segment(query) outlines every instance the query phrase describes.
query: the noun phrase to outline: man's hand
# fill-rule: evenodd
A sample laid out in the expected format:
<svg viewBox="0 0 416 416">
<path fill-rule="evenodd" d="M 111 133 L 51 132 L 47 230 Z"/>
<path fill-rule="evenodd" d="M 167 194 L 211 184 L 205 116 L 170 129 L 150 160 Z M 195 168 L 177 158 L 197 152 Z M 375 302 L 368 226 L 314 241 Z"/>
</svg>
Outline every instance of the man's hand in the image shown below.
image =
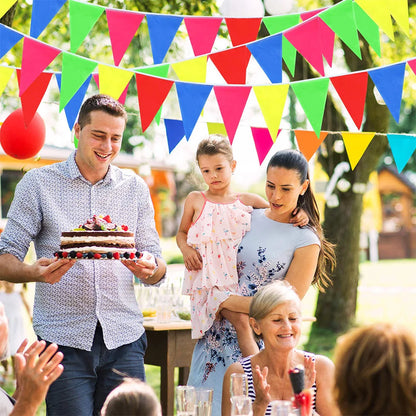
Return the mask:
<svg viewBox="0 0 416 416">
<path fill-rule="evenodd" d="M 59 282 L 63 275 L 75 264 L 76 260 L 72 259 L 60 259 L 56 258 L 52 259 L 46 258 L 41 258 L 32 265 L 28 267 L 33 267 L 33 272 L 35 277 L 33 281 L 43 282 L 53 284 Z"/>
<path fill-rule="evenodd" d="M 144 282 L 144 283 L 153 284 L 160 280 L 165 273 L 163 272 L 158 273 L 159 268 L 164 271 L 166 267 L 165 263 L 161 264 L 157 263 L 154 255 L 146 251 L 143 251 L 141 257 L 136 260 L 121 260 L 124 265 L 138 278 Z M 158 262 L 162 263 L 162 260 L 158 259 Z M 156 278 L 156 274 L 158 274 L 159 278 Z"/>
</svg>

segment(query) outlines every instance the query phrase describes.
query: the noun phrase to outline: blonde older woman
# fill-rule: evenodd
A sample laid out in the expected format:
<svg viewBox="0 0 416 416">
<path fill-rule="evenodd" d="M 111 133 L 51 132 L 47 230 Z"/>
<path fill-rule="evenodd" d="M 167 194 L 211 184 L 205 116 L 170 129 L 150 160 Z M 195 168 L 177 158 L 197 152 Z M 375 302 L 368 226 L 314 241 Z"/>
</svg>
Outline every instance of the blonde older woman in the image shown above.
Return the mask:
<svg viewBox="0 0 416 416">
<path fill-rule="evenodd" d="M 283 281 L 278 281 L 262 287 L 254 296 L 250 306 L 250 324 L 256 336 L 263 340 L 264 346 L 257 354 L 244 358 L 228 367 L 224 377 L 222 408 L 222 416 L 230 415 L 230 377 L 232 373 L 246 373 L 249 381 L 249 396 L 252 400 L 254 416 L 269 415 L 271 409 L 269 403 L 274 400 L 291 400 L 293 393 L 288 371 L 298 365 L 303 365 L 305 369 L 305 388 L 313 388 L 313 409 L 315 413 L 324 416 L 335 416 L 340 414 L 332 398 L 332 393 L 334 374 L 334 364 L 326 357 L 309 353 L 296 348 L 301 336 L 301 305 L 299 297 L 288 283 Z"/>
</svg>

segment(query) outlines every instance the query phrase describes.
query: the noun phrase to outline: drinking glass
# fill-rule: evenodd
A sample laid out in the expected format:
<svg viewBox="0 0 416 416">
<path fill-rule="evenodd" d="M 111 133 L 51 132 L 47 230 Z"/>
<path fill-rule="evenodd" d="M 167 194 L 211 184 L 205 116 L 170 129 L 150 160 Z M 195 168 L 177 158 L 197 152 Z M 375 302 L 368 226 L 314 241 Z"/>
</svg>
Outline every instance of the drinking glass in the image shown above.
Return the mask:
<svg viewBox="0 0 416 416">
<path fill-rule="evenodd" d="M 194 386 L 176 386 L 176 404 L 177 416 L 195 416 L 196 396 L 196 392 Z"/>
<path fill-rule="evenodd" d="M 290 401 L 282 400 L 275 400 L 270 403 L 271 407 L 271 416 L 290 416 L 294 414 L 292 411 L 292 404 Z"/>
<path fill-rule="evenodd" d="M 196 411 L 195 415 L 198 416 L 211 416 L 212 412 L 213 389 L 196 389 Z"/>
<path fill-rule="evenodd" d="M 252 407 L 252 403 L 250 398 L 246 396 L 235 396 L 231 398 L 231 416 L 252 416 L 253 414 Z"/>
<path fill-rule="evenodd" d="M 248 396 L 248 379 L 246 374 L 242 373 L 232 373 L 230 377 L 230 394 L 231 398 L 237 396 Z"/>
</svg>

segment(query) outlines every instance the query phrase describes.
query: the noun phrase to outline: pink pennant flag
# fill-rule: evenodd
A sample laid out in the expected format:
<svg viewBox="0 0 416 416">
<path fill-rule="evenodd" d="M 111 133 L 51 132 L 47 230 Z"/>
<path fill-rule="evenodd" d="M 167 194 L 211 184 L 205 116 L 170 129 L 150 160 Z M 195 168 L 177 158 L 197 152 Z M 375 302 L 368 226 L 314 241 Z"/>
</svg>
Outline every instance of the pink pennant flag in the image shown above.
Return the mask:
<svg viewBox="0 0 416 416">
<path fill-rule="evenodd" d="M 25 36 L 23 43 L 22 64 L 19 86 L 20 86 L 19 92 L 19 96 L 22 96 L 30 85 L 31 85 L 51 62 L 61 53 L 61 50 L 50 46 L 37 40 Z"/>
<path fill-rule="evenodd" d="M 300 14 L 301 20 L 304 21 L 305 21 L 315 16 L 328 8 L 324 7 L 322 8 L 321 8 L 306 12 Z"/>
<path fill-rule="evenodd" d="M 246 80 L 246 70 L 251 56 L 250 52 L 246 46 L 237 47 L 228 49 L 218 52 L 210 54 L 209 57 L 228 84 L 245 84 Z"/>
<path fill-rule="evenodd" d="M 230 143 L 232 144 L 237 129 L 249 95 L 251 90 L 251 86 L 214 86 L 214 90 L 227 133 Z"/>
<path fill-rule="evenodd" d="M 231 41 L 233 46 L 237 46 L 251 42 L 257 39 L 258 32 L 261 24 L 262 18 L 225 18 L 225 20 L 228 30 Z"/>
<path fill-rule="evenodd" d="M 354 122 L 357 128 L 360 129 L 362 122 L 367 91 L 368 73 L 364 71 L 364 72 L 353 73 L 345 75 L 330 78 L 332 84 L 336 90 L 344 105 Z"/>
<path fill-rule="evenodd" d="M 413 59 L 412 59 L 408 61 L 407 62 L 407 63 L 410 67 L 414 74 L 416 75 L 416 58 L 415 58 Z"/>
<path fill-rule="evenodd" d="M 268 153 L 274 142 L 271 136 L 268 128 L 258 127 L 251 127 L 251 129 L 260 165 L 261 165 Z M 279 136 L 280 131 L 279 129 L 278 134 Z"/>
<path fill-rule="evenodd" d="M 210 17 L 199 16 L 195 17 L 185 17 L 184 21 L 188 34 L 195 57 L 196 56 L 207 54 L 211 52 L 213 44 L 214 44 L 218 31 L 223 19 L 222 17 Z"/>
<path fill-rule="evenodd" d="M 319 40 L 321 43 L 322 54 L 330 67 L 332 67 L 333 55 L 335 39 L 335 34 L 330 27 L 326 25 L 322 19 L 318 18 L 320 26 L 319 31 Z"/>
<path fill-rule="evenodd" d="M 132 40 L 144 17 L 144 14 L 136 12 L 117 9 L 106 8 L 106 13 L 110 38 L 112 49 L 114 64 L 118 66 Z"/>
</svg>

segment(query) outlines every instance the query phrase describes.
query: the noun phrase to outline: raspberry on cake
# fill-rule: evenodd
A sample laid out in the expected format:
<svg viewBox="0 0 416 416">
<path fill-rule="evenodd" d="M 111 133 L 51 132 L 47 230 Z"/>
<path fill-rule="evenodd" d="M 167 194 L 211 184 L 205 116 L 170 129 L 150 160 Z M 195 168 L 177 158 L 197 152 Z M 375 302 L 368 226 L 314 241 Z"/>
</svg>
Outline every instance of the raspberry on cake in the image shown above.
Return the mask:
<svg viewBox="0 0 416 416">
<path fill-rule="evenodd" d="M 139 257 L 140 253 L 137 252 L 135 248 L 134 233 L 129 231 L 126 225 L 119 226 L 113 223 L 109 215 L 95 215 L 89 219 L 82 225 L 70 231 L 62 232 L 61 238 L 60 251 L 55 254 L 60 258 L 65 257 L 84 259 L 95 259 L 104 258 L 109 259 L 130 258 Z"/>
</svg>

